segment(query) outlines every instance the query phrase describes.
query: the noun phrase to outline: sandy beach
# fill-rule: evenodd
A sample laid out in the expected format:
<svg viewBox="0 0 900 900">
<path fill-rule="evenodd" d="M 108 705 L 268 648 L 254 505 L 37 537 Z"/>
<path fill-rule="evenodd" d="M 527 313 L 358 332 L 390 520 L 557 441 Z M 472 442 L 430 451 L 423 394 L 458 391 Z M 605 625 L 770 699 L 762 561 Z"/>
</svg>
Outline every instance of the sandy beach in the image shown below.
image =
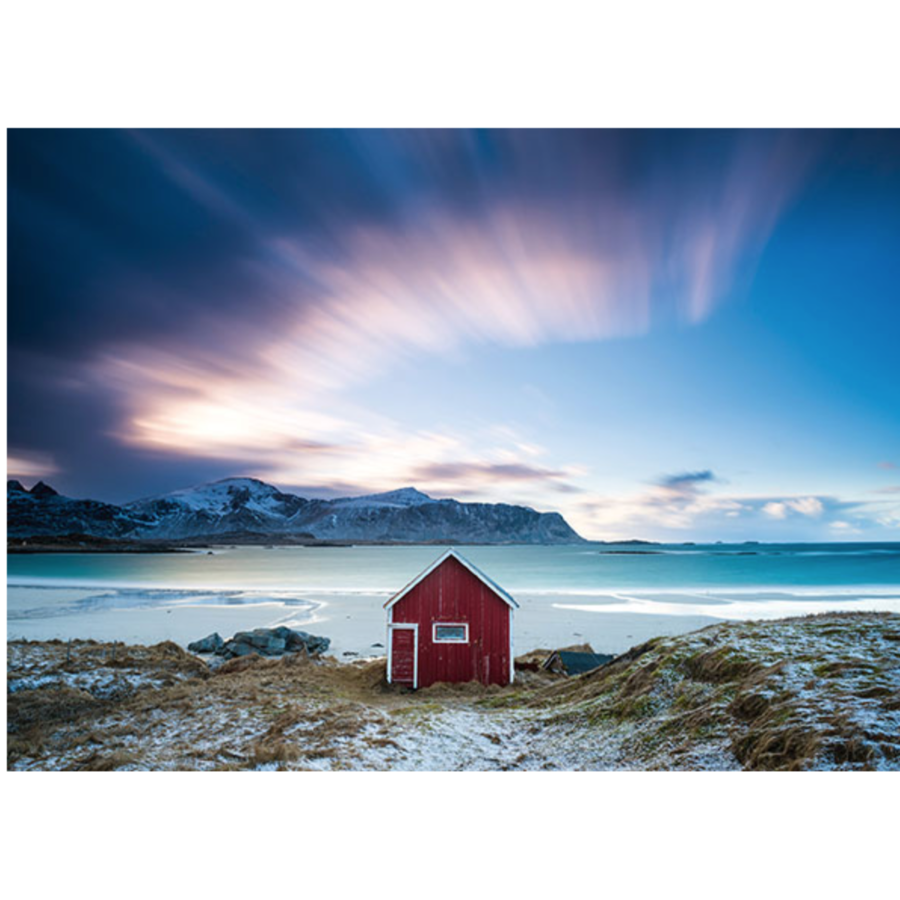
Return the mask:
<svg viewBox="0 0 900 900">
<path fill-rule="evenodd" d="M 282 625 L 330 637 L 332 653 L 338 656 L 378 657 L 384 654 L 385 629 L 384 603 L 390 595 L 361 593 L 291 596 L 254 595 L 243 592 L 228 593 L 102 589 L 95 590 L 40 587 L 11 587 L 8 591 L 8 639 L 13 640 L 89 639 L 130 643 L 154 643 L 169 640 L 183 646 L 214 631 L 227 638 L 237 631 Z M 684 633 L 717 621 L 713 617 L 622 613 L 601 613 L 580 609 L 560 609 L 544 595 L 523 595 L 515 619 L 515 652 L 523 652 L 540 647 L 555 647 L 587 642 L 598 652 L 615 654 L 654 636 Z M 576 598 L 559 596 L 555 602 L 571 601 Z"/>
<path fill-rule="evenodd" d="M 340 659 L 384 656 L 385 616 L 383 606 L 390 592 L 185 591 L 112 588 L 89 589 L 15 586 L 8 588 L 7 631 L 9 640 L 92 640 L 144 644 L 172 641 L 182 647 L 215 631 L 227 639 L 236 632 L 282 625 L 330 638 L 332 654 Z M 675 592 L 653 595 L 520 593 L 514 623 L 515 653 L 587 643 L 598 653 L 618 654 L 653 637 L 683 634 L 722 621 L 754 620 L 839 611 L 900 612 L 900 590 L 863 597 L 836 594 L 744 593 L 729 592 L 701 597 Z"/>
</svg>

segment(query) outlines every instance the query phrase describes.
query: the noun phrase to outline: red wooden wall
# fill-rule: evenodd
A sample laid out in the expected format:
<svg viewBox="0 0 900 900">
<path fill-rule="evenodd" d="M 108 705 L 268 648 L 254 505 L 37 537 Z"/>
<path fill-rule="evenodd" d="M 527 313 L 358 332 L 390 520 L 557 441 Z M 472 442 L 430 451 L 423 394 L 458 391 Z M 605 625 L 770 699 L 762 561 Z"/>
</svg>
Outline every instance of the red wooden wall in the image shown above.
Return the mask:
<svg viewBox="0 0 900 900">
<path fill-rule="evenodd" d="M 508 684 L 510 679 L 510 606 L 455 558 L 449 557 L 392 607 L 392 622 L 397 623 L 419 623 L 418 687 L 426 687 L 436 682 L 463 682 L 474 680 L 487 684 Z M 436 623 L 469 623 L 469 642 L 465 643 L 432 643 L 432 624 Z"/>
</svg>

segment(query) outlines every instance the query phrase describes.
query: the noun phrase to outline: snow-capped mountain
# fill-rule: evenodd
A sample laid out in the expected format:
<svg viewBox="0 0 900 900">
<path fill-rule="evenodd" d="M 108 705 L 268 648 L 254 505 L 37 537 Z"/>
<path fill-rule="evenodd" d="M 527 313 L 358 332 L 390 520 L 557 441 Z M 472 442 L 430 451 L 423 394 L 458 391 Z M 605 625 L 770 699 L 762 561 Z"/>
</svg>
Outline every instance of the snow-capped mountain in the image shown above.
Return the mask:
<svg viewBox="0 0 900 900">
<path fill-rule="evenodd" d="M 296 530 L 285 526 L 302 508 L 312 502 L 296 496 L 282 493 L 272 486 L 253 478 L 231 478 L 173 492 L 156 498 L 145 499 L 126 504 L 124 508 L 130 515 L 151 521 L 152 535 L 146 531 L 141 537 L 179 538 L 197 535 L 244 531 L 265 532 L 279 532 Z"/>
<path fill-rule="evenodd" d="M 413 487 L 407 487 L 393 491 L 377 494 L 365 495 L 357 497 L 340 498 L 332 501 L 335 505 L 360 507 L 362 506 L 404 508 L 435 502 L 433 498 Z"/>
<path fill-rule="evenodd" d="M 527 507 L 504 504 L 464 503 L 450 499 L 437 500 L 411 487 L 385 493 L 328 500 L 308 499 L 284 492 L 255 478 L 231 478 L 117 506 L 89 500 L 70 500 L 41 483 L 27 492 L 19 482 L 8 482 L 9 535 L 14 536 L 61 534 L 76 532 L 100 536 L 168 540 L 240 532 L 304 535 L 318 539 L 397 542 L 520 543 L 570 543 L 582 540 L 558 513 L 540 513 Z"/>
</svg>

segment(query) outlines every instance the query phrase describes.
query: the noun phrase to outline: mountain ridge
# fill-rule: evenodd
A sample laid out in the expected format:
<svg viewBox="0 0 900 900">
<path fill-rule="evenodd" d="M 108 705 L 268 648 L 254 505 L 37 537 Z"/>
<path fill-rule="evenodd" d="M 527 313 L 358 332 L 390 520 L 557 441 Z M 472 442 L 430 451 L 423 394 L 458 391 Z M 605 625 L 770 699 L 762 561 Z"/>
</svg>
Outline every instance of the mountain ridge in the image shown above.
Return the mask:
<svg viewBox="0 0 900 900">
<path fill-rule="evenodd" d="M 7 481 L 8 534 L 12 537 L 68 534 L 73 532 L 105 538 L 144 540 L 180 540 L 219 534 L 250 532 L 275 535 L 309 535 L 318 540 L 411 543 L 425 542 L 559 544 L 583 542 L 559 512 L 539 512 L 529 507 L 500 503 L 468 503 L 452 499 L 435 499 L 411 486 L 387 492 L 325 500 L 300 497 L 255 478 L 228 478 L 118 505 L 92 500 L 68 499 L 41 481 L 29 491 L 18 481 Z"/>
</svg>

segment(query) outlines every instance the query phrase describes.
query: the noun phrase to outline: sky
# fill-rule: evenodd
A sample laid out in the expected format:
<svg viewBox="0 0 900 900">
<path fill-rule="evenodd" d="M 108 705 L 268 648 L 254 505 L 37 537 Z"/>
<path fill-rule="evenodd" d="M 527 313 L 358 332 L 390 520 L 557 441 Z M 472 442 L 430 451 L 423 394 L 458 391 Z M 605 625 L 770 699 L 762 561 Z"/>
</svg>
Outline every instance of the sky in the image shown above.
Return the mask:
<svg viewBox="0 0 900 900">
<path fill-rule="evenodd" d="M 304 496 L 346 496 L 413 485 L 437 498 L 516 503 L 561 512 L 584 537 L 599 539 L 828 541 L 900 539 L 900 131 L 533 131 L 216 131 L 10 130 L 8 142 L 8 475 L 29 484 L 41 478 L 68 496 L 123 502 L 229 476 L 253 476 Z"/>
</svg>

